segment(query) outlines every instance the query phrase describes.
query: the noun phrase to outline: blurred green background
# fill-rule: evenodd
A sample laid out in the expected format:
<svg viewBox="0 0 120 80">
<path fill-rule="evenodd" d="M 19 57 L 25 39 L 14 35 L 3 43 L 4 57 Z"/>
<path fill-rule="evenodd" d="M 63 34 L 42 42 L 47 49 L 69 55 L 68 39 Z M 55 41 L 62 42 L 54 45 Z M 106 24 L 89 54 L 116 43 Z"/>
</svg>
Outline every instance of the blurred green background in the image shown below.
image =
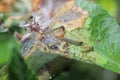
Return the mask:
<svg viewBox="0 0 120 80">
<path fill-rule="evenodd" d="M 106 10 L 106 12 L 107 10 L 109 14 L 115 18 L 118 22 L 120 25 L 120 0 L 91 0 L 89 1 L 94 1 L 95 2 L 101 6 L 102 6 L 102 8 Z"/>
<path fill-rule="evenodd" d="M 61 73 L 54 79 L 52 80 L 120 80 L 120 75 L 117 74 L 113 72 L 106 70 L 105 69 L 100 67 L 93 64 L 89 64 L 76 61 L 73 61 L 75 62 L 68 67 L 63 70 L 65 71 L 61 71 Z"/>
<path fill-rule="evenodd" d="M 94 1 L 103 7 L 103 9 L 104 9 L 108 11 L 112 16 L 115 16 L 117 11 L 117 4 L 116 6 L 117 0 L 96 0 Z"/>
</svg>

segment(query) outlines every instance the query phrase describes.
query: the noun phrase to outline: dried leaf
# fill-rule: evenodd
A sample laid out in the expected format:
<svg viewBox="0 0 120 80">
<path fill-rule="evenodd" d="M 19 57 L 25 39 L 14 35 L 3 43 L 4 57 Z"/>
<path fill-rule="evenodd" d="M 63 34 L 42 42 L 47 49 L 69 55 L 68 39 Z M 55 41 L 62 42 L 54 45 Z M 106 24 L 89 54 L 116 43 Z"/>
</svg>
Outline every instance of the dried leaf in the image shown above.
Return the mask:
<svg viewBox="0 0 120 80">
<path fill-rule="evenodd" d="M 32 0 L 32 7 L 34 11 L 39 10 L 39 3 L 43 0 Z"/>
<path fill-rule="evenodd" d="M 57 11 L 57 14 L 56 12 L 54 16 L 57 16 L 65 14 L 65 13 L 73 7 L 75 6 L 74 3 L 74 1 L 72 0 L 67 1 L 65 4 L 62 4 L 64 5 L 60 7 Z"/>
<path fill-rule="evenodd" d="M 5 3 L 0 3 L 0 12 L 8 12 L 9 8 L 8 5 L 4 4 Z"/>
<path fill-rule="evenodd" d="M 8 12 L 10 8 L 15 1 L 16 0 L 1 0 L 0 3 L 0 12 L 4 12 L 2 13 Z"/>
<path fill-rule="evenodd" d="M 80 7 L 76 7 L 74 2 L 75 1 L 71 0 L 67 2 L 62 6 L 58 9 L 54 17 L 55 17 L 56 21 L 56 25 L 57 24 L 65 26 L 65 28 L 68 32 L 69 31 L 73 30 L 77 28 L 81 28 L 84 22 L 87 17 L 87 12 L 83 11 Z"/>
</svg>

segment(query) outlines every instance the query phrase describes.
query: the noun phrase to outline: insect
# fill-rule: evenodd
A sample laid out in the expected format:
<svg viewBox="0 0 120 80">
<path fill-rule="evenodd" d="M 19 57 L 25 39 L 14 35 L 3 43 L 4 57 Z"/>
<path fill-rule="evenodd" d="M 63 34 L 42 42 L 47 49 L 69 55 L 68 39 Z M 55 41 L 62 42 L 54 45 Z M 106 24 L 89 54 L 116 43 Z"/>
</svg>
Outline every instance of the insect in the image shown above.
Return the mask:
<svg viewBox="0 0 120 80">
<path fill-rule="evenodd" d="M 60 28 L 54 31 L 54 34 L 56 38 L 63 38 L 65 34 L 65 28 L 66 27 L 62 26 Z"/>
<path fill-rule="evenodd" d="M 50 30 L 49 30 L 43 33 L 43 34 L 47 34 L 54 33 L 54 35 L 56 38 L 60 38 L 64 37 L 65 33 L 65 27 L 63 26 L 61 26 L 54 29 Z"/>
</svg>

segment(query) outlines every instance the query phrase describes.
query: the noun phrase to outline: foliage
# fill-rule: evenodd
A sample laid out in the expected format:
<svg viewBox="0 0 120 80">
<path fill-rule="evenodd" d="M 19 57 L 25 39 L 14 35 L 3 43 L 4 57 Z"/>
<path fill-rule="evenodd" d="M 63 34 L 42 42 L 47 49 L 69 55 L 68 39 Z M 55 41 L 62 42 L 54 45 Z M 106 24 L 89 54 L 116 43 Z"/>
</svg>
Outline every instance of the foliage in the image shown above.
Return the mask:
<svg viewBox="0 0 120 80">
<path fill-rule="evenodd" d="M 109 12 L 109 14 L 112 14 L 110 15 L 115 16 L 116 15 L 117 7 L 116 3 L 118 3 L 116 1 L 118 0 L 96 0 L 96 2 L 102 6 L 102 8 Z M 109 3 L 109 4 L 108 5 L 108 3 Z"/>
<path fill-rule="evenodd" d="M 69 53 L 67 57 L 70 58 L 75 59 L 79 61 L 87 62 L 96 64 L 113 71 L 119 73 L 120 73 L 120 49 L 120 31 L 118 23 L 110 15 L 98 5 L 92 2 L 85 1 L 81 0 L 76 0 L 76 5 L 83 8 L 84 10 L 88 11 L 88 17 L 85 22 L 81 29 L 76 29 L 69 32 L 70 31 L 66 31 L 65 39 L 66 38 L 77 42 L 82 41 L 83 43 L 83 45 L 79 46 L 74 44 L 74 42 L 69 44 L 68 51 Z M 41 46 L 37 44 L 37 45 L 32 46 L 36 48 L 32 49 L 34 54 L 32 56 L 30 53 L 30 58 L 32 59 L 27 59 L 26 62 L 24 60 L 20 55 L 19 46 L 16 40 L 13 35 L 15 31 L 16 31 L 20 32 L 21 30 L 18 25 L 20 23 L 14 22 L 10 22 L 9 27 L 6 31 L 0 31 L 0 57 L 1 55 L 0 61 L 0 65 L 1 71 L 5 71 L 5 73 L 0 72 L 0 79 L 4 79 L 1 77 L 6 77 L 6 79 L 4 80 L 7 80 L 7 78 L 11 80 L 15 79 L 16 80 L 37 80 L 35 73 L 32 71 L 31 70 L 29 67 L 32 67 L 33 70 L 37 72 L 37 71 L 40 67 L 42 64 L 44 66 L 45 64 L 50 62 L 57 57 L 58 57 L 58 53 L 57 56 L 52 52 L 51 54 L 47 53 L 47 57 L 45 53 L 47 52 L 41 52 L 40 50 Z M 64 56 L 63 54 L 61 55 L 66 57 L 66 53 Z M 40 62 L 38 59 L 41 57 Z M 3 19 L 0 19 L 0 23 L 2 20 Z M 44 62 L 41 60 L 44 59 Z M 29 66 L 26 63 L 30 64 Z M 36 60 L 36 64 L 35 62 Z M 34 66 L 33 64 L 34 62 Z M 5 65 L 5 69 L 4 67 Z"/>
<path fill-rule="evenodd" d="M 19 28 L 18 24 L 17 24 L 14 22 L 10 24 L 8 29 L 6 31 L 2 30 L 1 29 L 0 36 L 0 57 L 1 55 L 0 62 L 0 66 L 1 70 L 0 73 L 0 79 L 5 80 L 37 80 L 37 78 L 34 72 L 30 70 L 20 54 L 19 49 L 20 51 L 19 47 L 20 48 L 14 36 L 14 32 L 17 31 L 17 32 L 21 32 L 21 28 Z"/>
<path fill-rule="evenodd" d="M 91 34 L 90 38 L 91 44 L 92 42 L 95 49 L 95 52 L 101 56 L 106 60 L 107 60 L 106 62 L 96 63 L 99 64 L 104 67 L 108 69 L 112 69 L 110 70 L 120 73 L 119 68 L 120 70 L 120 62 L 119 57 L 120 57 L 119 53 L 120 53 L 119 47 L 120 48 L 119 44 L 119 40 L 120 32 L 119 26 L 115 19 L 114 19 L 104 10 L 99 6 L 93 3 L 87 2 L 78 1 L 80 2 L 76 4 L 80 6 L 81 6 L 81 7 L 89 12 L 89 16 L 92 21 L 91 20 L 90 27 Z"/>
</svg>

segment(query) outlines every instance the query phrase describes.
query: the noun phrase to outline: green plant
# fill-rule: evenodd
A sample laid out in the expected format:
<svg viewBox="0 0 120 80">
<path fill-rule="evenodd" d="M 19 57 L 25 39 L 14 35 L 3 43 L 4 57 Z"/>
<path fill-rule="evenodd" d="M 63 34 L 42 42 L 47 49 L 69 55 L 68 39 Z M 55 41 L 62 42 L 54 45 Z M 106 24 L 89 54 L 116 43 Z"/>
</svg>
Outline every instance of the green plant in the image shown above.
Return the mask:
<svg viewBox="0 0 120 80">
<path fill-rule="evenodd" d="M 114 18 L 108 14 L 108 12 L 104 10 L 98 5 L 93 2 L 86 1 L 80 0 L 75 0 L 76 4 L 76 6 L 80 7 L 84 10 L 88 11 L 88 17 L 84 23 L 84 24 L 80 30 L 80 28 L 70 31 L 66 31 L 65 38 L 66 38 L 71 41 L 69 41 L 69 42 L 67 58 L 85 62 L 89 63 L 93 63 L 101 66 L 107 69 L 111 70 L 115 72 L 120 73 L 120 47 L 120 41 L 119 43 L 120 37 L 120 29 L 118 24 Z M 36 73 L 40 71 L 38 70 L 42 70 L 42 73 L 46 73 L 47 71 L 46 77 L 51 77 L 49 76 L 60 71 L 56 71 L 62 69 L 61 67 L 66 65 L 65 64 L 65 63 L 61 66 L 59 62 L 62 59 L 60 56 L 66 57 L 66 54 L 62 53 L 49 52 L 42 50 L 44 51 L 41 51 L 43 48 L 40 43 L 36 44 L 33 39 L 34 39 L 39 36 L 33 34 L 32 38 L 28 39 L 21 47 L 21 50 L 25 48 L 31 47 L 28 53 L 27 54 L 31 56 L 25 61 L 23 59 L 20 54 L 19 50 L 20 50 L 18 45 L 13 35 L 13 34 L 15 31 L 19 31 L 21 29 L 18 29 L 17 25 L 11 25 L 11 26 L 8 30 L 4 32 L 5 31 L 0 32 L 0 56 L 2 56 L 0 59 L 0 67 L 2 67 L 2 71 L 4 70 L 3 66 L 7 65 L 7 68 L 5 68 L 6 73 L 3 74 L 1 71 L 0 75 L 4 76 L 2 75 L 6 74 L 8 78 L 11 80 L 14 78 L 16 78 L 18 80 L 36 80 L 36 76 L 34 72 L 35 71 Z M 81 45 L 77 45 L 73 43 L 80 42 L 84 43 Z M 49 69 L 45 70 L 44 71 L 44 66 L 46 69 L 46 63 L 49 67 Z M 44 77 L 44 74 L 40 75 L 40 76 Z M 57 60 L 55 60 L 59 58 L 61 58 L 61 59 Z M 54 67 L 57 65 L 59 65 L 58 67 Z M 26 51 L 22 51 L 23 53 Z M 55 61 L 55 65 L 54 63 Z M 31 70 L 32 68 L 32 72 Z"/>
</svg>

